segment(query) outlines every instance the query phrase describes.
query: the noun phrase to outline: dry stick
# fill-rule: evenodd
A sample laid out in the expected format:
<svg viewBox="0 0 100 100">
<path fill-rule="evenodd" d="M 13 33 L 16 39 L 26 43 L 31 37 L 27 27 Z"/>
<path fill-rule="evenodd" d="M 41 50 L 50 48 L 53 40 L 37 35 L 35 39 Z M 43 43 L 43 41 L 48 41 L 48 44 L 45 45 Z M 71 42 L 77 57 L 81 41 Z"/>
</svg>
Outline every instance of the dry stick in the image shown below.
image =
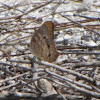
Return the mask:
<svg viewBox="0 0 100 100">
<path fill-rule="evenodd" d="M 9 66 L 14 67 L 12 66 L 19 68 L 17 67 L 22 68 L 26 70 L 32 71 L 32 69 L 21 65 L 15 65 L 7 63 L 3 61 L 0 61 L 1 66 L 2 65 Z"/>
<path fill-rule="evenodd" d="M 32 58 L 31 60 L 32 72 L 36 71 L 35 72 L 38 70 L 38 66 L 40 65 L 37 64 L 33 62 L 35 62 L 35 58 L 33 56 L 33 60 Z M 32 73 L 32 80 L 37 90 L 38 89 L 39 90 L 37 86 L 37 81 L 33 81 L 36 80 L 38 77 L 38 73 Z"/>
<path fill-rule="evenodd" d="M 18 18 L 22 17 L 23 15 L 27 15 L 29 13 L 34 11 L 38 9 L 51 3 L 53 2 L 51 1 L 49 2 L 48 2 L 42 5 L 32 9 L 28 11 L 23 14 L 21 14 L 17 16 L 9 17 L 7 17 L 3 18 L 5 17 L 1 18 L 0 19 L 1 20 L 5 20 Z"/>
<path fill-rule="evenodd" d="M 17 43 L 7 43 L 9 44 L 5 43 L 1 43 L 0 46 L 5 45 L 9 46 L 18 45 L 19 43 L 19 41 L 15 42 Z M 24 43 L 20 43 L 20 45 L 25 45 L 23 46 L 28 45 L 30 44 L 28 43 L 22 42 Z"/>
<path fill-rule="evenodd" d="M 78 83 L 80 82 L 74 81 L 63 76 L 57 74 L 49 71 L 47 70 L 44 71 L 51 75 L 57 77 L 61 78 L 63 82 L 64 81 L 67 81 L 80 87 L 83 87 L 84 88 L 92 91 L 92 87 L 89 86 L 81 83 L 82 84 Z"/>
<path fill-rule="evenodd" d="M 49 2 L 45 4 L 35 8 L 30 10 L 31 11 L 28 11 L 25 13 L 21 15 L 19 15 L 19 17 L 17 16 L 17 17 L 13 17 L 16 18 L 18 17 L 19 18 L 20 17 L 22 17 L 22 15 L 25 15 L 31 12 L 44 6 L 52 2 Z M 1 40 L 2 42 L 4 40 L 13 34 L 15 31 L 13 33 Z M 55 14 L 53 11 L 51 14 Z M 18 31 L 22 29 L 17 29 L 19 30 L 15 30 Z M 23 26 L 24 27 L 27 25 Z M 46 16 L 48 16 L 47 14 Z M 9 19 L 9 18 L 8 17 L 8 19 Z M 33 21 L 32 20 L 32 22 L 33 22 Z M 30 23 L 31 23 L 31 22 L 30 21 Z M 28 22 L 28 24 L 29 24 L 29 23 Z"/>
<path fill-rule="evenodd" d="M 58 89 L 56 89 L 57 93 L 62 97 L 62 100 L 66 100 L 66 99 L 62 93 L 60 93 Z"/>
<path fill-rule="evenodd" d="M 57 9 L 61 4 L 59 1 L 58 3 L 55 7 L 53 11 L 50 13 L 55 13 L 55 12 Z M 54 14 L 52 17 L 52 21 L 54 18 Z"/>
<path fill-rule="evenodd" d="M 68 23 L 56 24 L 56 26 L 55 30 L 59 30 L 63 28 L 64 29 L 69 27 L 70 25 L 70 27 L 74 26 L 75 28 L 75 23 L 70 22 L 66 22 Z M 84 19 L 86 20 L 76 21 L 76 22 L 80 23 L 84 23 L 96 21 L 94 18 L 94 20 L 88 19 Z M 88 26 L 94 26 L 92 25 L 85 25 Z M 59 13 L 60 13 L 60 12 L 59 11 Z M 98 26 L 99 26 L 99 25 L 98 24 Z M 77 26 L 76 25 L 76 27 L 77 27 Z"/>
<path fill-rule="evenodd" d="M 84 67 L 89 66 L 87 67 L 91 66 L 90 67 L 92 66 L 94 67 L 98 66 L 99 67 L 100 66 L 100 62 L 98 61 L 94 61 L 96 62 L 84 62 L 76 63 L 73 65 L 71 66 L 75 68 Z M 26 61 L 14 60 L 10 60 L 8 61 L 20 63 L 25 63 L 30 64 L 30 61 Z"/>
<path fill-rule="evenodd" d="M 86 67 L 86 66 L 89 67 L 89 66 L 92 67 L 90 66 L 97 67 L 97 66 L 100 67 L 100 61 L 96 61 L 94 62 L 81 62 L 74 65 L 72 66 L 75 68 Z"/>
<path fill-rule="evenodd" d="M 95 87 L 92 85 L 91 87 L 96 91 L 100 93 L 100 88 Z"/>
<path fill-rule="evenodd" d="M 14 5 L 14 9 L 19 11 L 23 13 L 21 10 L 20 10 L 16 8 L 20 7 L 31 4 L 32 5 L 33 4 L 37 5 L 35 4 L 39 4 L 39 3 L 34 2 L 34 3 L 22 4 L 18 4 Z M 6 8 L 9 8 L 7 10 L 13 9 L 13 6 L 11 6 L 4 4 L 0 2 L 2 5 L 6 6 Z M 40 4 L 42 3 L 49 3 L 47 2 L 40 2 Z M 59 3 L 55 1 L 55 2 L 52 3 Z M 7 11 L 5 10 L 1 12 Z"/>
<path fill-rule="evenodd" d="M 59 13 L 58 14 L 65 18 L 78 25 L 88 30 L 89 31 L 93 32 L 99 35 L 100 35 L 100 33 L 97 32 L 83 25 L 78 22 L 74 21 L 66 16 Z"/>
<path fill-rule="evenodd" d="M 80 50 L 87 49 L 93 49 L 98 50 L 99 49 L 100 51 L 100 47 L 98 46 L 92 46 L 94 47 L 86 46 L 72 46 L 60 45 L 62 46 L 57 46 L 55 47 L 59 50 L 68 49 L 80 49 L 78 50 L 82 49 Z"/>
<path fill-rule="evenodd" d="M 17 54 L 11 54 L 8 56 L 17 56 L 28 55 L 28 57 L 30 53 L 31 55 L 30 51 L 29 53 L 25 53 Z"/>
<path fill-rule="evenodd" d="M 16 100 L 24 99 L 25 100 L 26 99 L 26 100 L 30 98 L 32 98 L 32 100 L 38 100 L 36 99 L 37 98 L 36 95 L 33 94 L 33 93 L 22 93 L 22 92 L 8 92 L 7 97 L 1 97 L 5 99 L 1 99 L 1 100 L 14 100 L 15 99 Z M 12 99 L 12 96 L 14 99 Z M 30 99 L 31 100 L 31 99 Z"/>
<path fill-rule="evenodd" d="M 98 24 L 94 25 L 87 25 L 85 26 L 93 29 L 95 29 L 100 30 L 100 25 Z"/>
<path fill-rule="evenodd" d="M 6 86 L 0 88 L 0 91 L 13 87 L 19 84 L 21 82 L 16 82 L 16 83 Z"/>
<path fill-rule="evenodd" d="M 68 82 L 67 83 L 68 85 L 75 90 L 79 91 L 79 92 L 83 93 L 83 96 L 85 94 L 96 98 L 100 98 L 100 93 L 94 92 L 84 89 L 81 88 Z"/>
<path fill-rule="evenodd" d="M 21 79 L 21 84 L 29 88 L 30 88 L 32 93 L 38 94 L 38 92 L 34 91 L 37 89 L 33 87 L 34 86 L 29 84 L 33 82 L 31 81 L 26 82 L 22 80 Z M 30 80 L 31 80 L 31 79 L 30 78 Z"/>
<path fill-rule="evenodd" d="M 100 52 L 61 52 L 59 51 L 60 54 L 76 54 L 81 55 L 79 54 L 84 54 L 87 55 L 85 54 L 90 55 L 100 55 Z"/>
<path fill-rule="evenodd" d="M 48 3 L 44 1 L 40 1 L 42 2 L 34 2 L 23 4 L 25 3 L 21 4 L 23 3 L 19 4 L 16 4 L 15 7 L 16 8 L 28 5 L 33 5 L 34 4 L 35 5 L 41 3 L 39 4 L 44 3 Z M 55 1 L 55 2 L 52 3 L 59 3 Z M 11 8 L 12 8 L 12 7 L 11 6 Z"/>
<path fill-rule="evenodd" d="M 87 16 L 89 17 L 83 15 L 75 14 L 73 15 L 76 16 L 77 16 L 86 18 L 94 20 L 100 20 L 100 18 L 95 18 L 91 17 Z M 100 13 L 99 11 L 98 13 Z"/>
<path fill-rule="evenodd" d="M 9 66 L 13 67 L 12 66 L 19 68 L 22 68 L 28 71 L 30 71 L 34 73 L 37 73 L 41 71 L 45 71 L 41 69 L 37 69 L 37 71 L 32 70 L 32 68 L 30 68 L 20 65 L 15 65 L 4 62 L 0 61 L 1 66 L 2 65 Z M 33 80 L 34 81 L 36 81 L 47 76 L 48 75 L 44 75 L 40 77 Z M 16 76 L 11 79 L 18 77 Z M 25 73 L 28 74 L 28 73 L 29 72 Z M 20 77 L 20 76 L 21 75 L 17 76 Z M 24 75 L 23 73 L 22 76 Z M 22 63 L 23 63 L 23 62 L 22 61 Z M 5 81 L 6 81 L 6 80 L 5 79 Z M 2 81 L 1 80 L 1 82 L 2 82 Z"/>
<path fill-rule="evenodd" d="M 9 100 L 11 100 L 12 98 L 12 96 L 15 97 L 17 99 L 18 98 L 18 100 L 20 99 L 26 99 L 26 100 L 30 98 L 30 100 L 38 100 L 38 97 L 35 94 L 32 93 L 12 92 L 9 93 L 9 92 L 7 93 L 7 97 L 5 95 L 0 96 L 0 98 L 1 100 L 8 100 L 8 97 L 9 97 Z M 83 100 L 82 98 L 86 98 L 82 96 L 74 96 L 74 95 L 65 95 L 66 98 L 68 98 L 68 100 Z M 48 97 L 48 96 L 43 97 L 43 98 L 41 97 L 42 98 L 41 100 L 51 100 L 50 98 L 52 98 L 52 100 L 62 100 L 62 98 L 57 95 L 52 96 L 52 95 Z M 47 98 L 49 98 L 47 99 Z M 54 98 L 54 99 L 53 98 Z M 40 100 L 40 99 L 39 100 Z M 67 100 L 67 99 L 66 100 Z"/>
<path fill-rule="evenodd" d="M 75 85 L 67 81 L 65 81 L 63 80 L 61 76 L 59 75 L 55 76 L 60 78 L 59 79 L 60 81 L 64 81 L 64 84 L 65 83 L 70 86 L 73 90 L 76 90 L 84 94 L 92 96 L 96 98 L 100 98 L 100 93 L 94 92 L 93 92 L 90 90 L 85 89 L 76 85 L 75 83 Z M 49 72 L 49 74 L 53 75 L 52 74 L 52 73 Z M 68 86 L 64 85 L 62 86 L 66 87 Z M 55 75 L 54 73 L 53 76 Z M 66 80 L 66 78 L 64 79 Z"/>
<path fill-rule="evenodd" d="M 68 22 L 66 23 L 62 23 L 59 25 L 58 23 L 57 26 L 60 27 L 70 25 L 74 25 L 76 23 Z M 77 21 L 75 22 L 83 23 L 92 22 L 97 20 L 86 19 L 85 20 Z M 61 12 L 56 12 L 59 13 Z"/>
<path fill-rule="evenodd" d="M 22 17 L 22 16 L 27 14 L 40 8 L 46 5 L 51 3 L 51 1 L 47 3 L 37 7 L 32 9 L 29 11 L 28 11 L 25 13 L 17 16 L 4 18 L 5 17 L 1 18 L 0 19 L 0 20 L 4 20 L 13 19 L 14 17 L 14 19 Z M 1 43 L 3 41 L 13 34 L 14 34 L 14 32 L 19 31 L 22 29 L 17 29 L 19 30 L 16 30 L 12 33 L 8 36 L 1 40 L 0 41 Z M 24 26 L 23 25 L 23 27 L 24 27 Z"/>
<path fill-rule="evenodd" d="M 62 67 L 55 64 L 53 64 L 48 62 L 40 61 L 42 62 L 36 61 L 34 61 L 34 62 L 44 65 L 55 68 L 61 71 L 66 72 L 79 77 L 86 80 L 91 83 L 94 84 L 94 80 L 91 78 L 81 74 L 72 70 L 63 68 Z M 22 68 L 26 68 L 25 67 L 17 65 L 18 66 Z M 27 68 L 29 70 L 33 70 L 31 68 Z M 15 62 L 19 62 L 17 61 L 15 60 Z M 14 62 L 13 60 L 12 62 Z M 7 65 L 9 65 L 8 63 Z M 23 64 L 23 61 L 22 62 Z M 20 63 L 21 63 L 21 62 L 20 61 Z M 1 62 L 1 64 L 2 64 L 2 63 Z M 5 63 L 4 62 L 4 64 L 5 64 Z"/>
<path fill-rule="evenodd" d="M 32 28 L 25 28 L 23 29 L 26 30 L 31 29 L 35 29 L 39 27 L 34 27 Z M 81 23 L 86 22 L 88 21 L 89 23 L 90 21 L 91 20 L 87 21 L 89 20 L 85 20 L 81 21 L 76 21 L 79 22 L 83 22 Z M 72 23 L 70 22 L 68 23 L 70 27 L 75 24 Z M 57 28 L 56 26 L 55 30 L 59 30 L 58 26 Z M 13 31 L 9 31 L 9 33 L 15 32 Z M 29 24 L 33 22 L 34 21 L 27 23 Z M 64 29 L 67 27 L 64 26 L 63 30 Z M 39 17 L 37 20 L 40 19 Z M 25 27 L 26 26 L 25 24 L 24 28 Z M 62 29 L 61 27 L 60 31 Z M 64 23 L 65 24 L 66 26 L 66 23 Z M 52 11 L 52 13 L 53 13 L 53 12 Z M 46 14 L 46 16 L 47 16 L 47 15 Z M 44 15 L 44 17 L 45 17 L 45 16 Z M 94 19 L 94 21 L 95 21 L 95 20 Z M 62 25 L 62 24 L 61 23 L 61 25 Z M 68 25 L 67 26 L 68 28 Z M 20 30 L 21 30 L 21 29 L 20 28 Z M 19 30 L 18 29 L 18 31 L 19 31 Z"/>
<path fill-rule="evenodd" d="M 5 40 L 13 34 L 12 32 L 11 34 L 7 36 L 1 40 L 0 41 L 1 42 Z"/>
<path fill-rule="evenodd" d="M 14 60 L 8 59 L 8 61 L 13 62 L 19 63 L 23 63 L 30 64 L 30 61 L 26 61 L 24 60 L 25 61 L 20 60 L 22 61 L 18 60 Z M 63 62 L 72 63 L 77 63 L 81 61 L 74 61 L 66 60 L 68 61 L 64 60 L 63 61 Z"/>
<path fill-rule="evenodd" d="M 45 17 L 51 14 L 52 15 L 58 13 L 59 12 L 55 12 L 52 12 L 46 15 L 33 20 L 32 21 L 28 23 L 23 26 L 24 27 L 29 24 L 33 22 L 42 18 L 43 17 Z M 59 13 L 61 13 L 63 11 L 60 11 Z M 32 29 L 37 29 L 35 27 Z M 33 8 L 36 10 L 38 9 Z M 64 10 L 63 13 L 64 12 L 65 12 Z M 34 11 L 34 10 L 33 9 L 33 11 Z M 21 30 L 21 29 L 20 28 L 20 30 Z"/>
<path fill-rule="evenodd" d="M 8 61 L 13 62 L 20 63 L 31 64 L 31 62 L 30 61 L 22 60 L 18 60 L 8 59 Z"/>
<path fill-rule="evenodd" d="M 44 4 L 42 4 L 42 5 L 32 9 L 28 11 L 21 15 L 20 16 L 20 17 L 24 15 L 28 15 L 27 14 L 34 11 L 38 9 L 51 3 L 53 2 L 51 1 L 49 2 L 48 2 Z"/>
<path fill-rule="evenodd" d="M 67 88 L 69 88 L 69 86 L 64 84 L 61 82 L 57 81 L 53 79 L 54 80 L 50 79 L 48 79 L 59 85 L 63 86 Z M 75 99 L 76 100 L 76 98 L 83 98 L 83 96 L 78 96 L 78 97 L 74 95 L 73 96 L 71 95 L 68 96 L 67 92 L 66 94 L 67 96 L 65 97 L 71 99 L 72 97 L 72 100 L 74 100 L 75 97 Z M 58 80 L 60 79 L 56 78 L 53 76 L 53 78 L 54 78 Z M 70 98 L 70 96 L 71 96 L 71 97 Z"/>
<path fill-rule="evenodd" d="M 82 74 L 78 72 L 76 72 L 72 70 L 65 68 L 67 69 L 60 67 L 62 66 L 55 65 L 57 64 L 52 64 L 48 62 L 40 61 L 42 62 L 36 61 L 36 63 L 37 63 L 48 66 L 48 67 L 52 67 L 57 69 L 63 72 L 66 72 L 79 77 L 80 78 L 85 80 L 91 83 L 92 84 L 96 84 L 94 80 L 91 78 Z"/>
<path fill-rule="evenodd" d="M 7 81 L 10 81 L 23 76 L 29 74 L 29 72 L 25 72 L 27 73 L 22 74 L 12 77 L 11 76 L 8 80 L 8 78 L 4 80 L 1 80 L 0 83 L 3 83 Z"/>
<path fill-rule="evenodd" d="M 8 42 L 8 43 L 18 41 L 21 39 L 24 39 L 29 38 L 33 35 L 30 35 L 22 37 L 9 41 Z"/>
<path fill-rule="evenodd" d="M 66 84 L 70 86 L 73 90 L 76 90 L 84 94 L 89 95 L 96 98 L 100 98 L 100 93 L 94 92 L 91 91 L 83 88 L 78 87 L 78 86 L 71 83 L 67 81 L 65 81 Z M 62 78 L 58 79 L 61 81 L 62 81 Z"/>
<path fill-rule="evenodd" d="M 10 58 L 9 54 L 0 48 L 0 52 L 1 50 L 10 60 Z"/>
<path fill-rule="evenodd" d="M 65 78 L 57 74 L 51 72 L 46 70 L 46 72 L 54 76 L 59 77 L 59 79 L 60 81 L 63 81 L 68 84 L 66 84 L 73 88 L 74 90 L 76 90 L 80 92 L 87 94 L 87 95 L 90 95 L 97 98 L 100 98 L 100 93 L 94 92 L 91 91 L 91 89 L 90 90 L 86 90 L 90 88 L 84 87 L 85 85 L 82 86 L 82 84 L 79 85 L 79 84 L 76 84 L 74 85 L 74 84 L 71 84 L 75 82 L 73 81 L 71 83 L 69 82 L 68 81 L 67 78 Z M 81 86 L 80 88 L 79 86 Z M 82 88 L 83 86 L 84 88 Z M 84 89 L 84 88 L 86 88 Z M 64 80 L 65 80 L 65 81 Z M 89 86 L 88 86 L 89 87 Z"/>
<path fill-rule="evenodd" d="M 40 8 L 40 6 L 35 8 L 34 7 L 33 11 Z M 26 12 L 29 13 L 33 10 Z M 52 13 L 50 14 L 54 14 L 56 13 Z M 46 4 L 42 5 L 43 6 Z M 48 4 L 48 3 L 47 2 L 47 4 Z M 59 13 L 60 13 L 60 12 L 59 11 Z M 47 15 L 46 14 L 46 16 L 47 16 Z M 15 17 L 14 16 L 14 18 L 15 18 Z"/>
<path fill-rule="evenodd" d="M 96 61 L 92 62 L 85 62 L 75 63 L 75 65 L 71 65 L 75 68 L 80 67 L 84 67 L 89 66 L 87 67 L 92 66 L 96 66 L 94 67 L 99 66 L 100 66 L 100 61 Z M 23 60 L 25 61 L 21 60 L 22 61 L 18 60 L 13 60 L 9 59 L 9 61 L 19 63 L 23 63 L 30 64 L 30 61 L 27 61 Z"/>
<path fill-rule="evenodd" d="M 0 68 L 0 70 L 4 71 L 5 73 L 10 75 L 13 76 L 16 74 L 12 72 L 7 68 L 3 66 L 3 67 Z"/>
</svg>

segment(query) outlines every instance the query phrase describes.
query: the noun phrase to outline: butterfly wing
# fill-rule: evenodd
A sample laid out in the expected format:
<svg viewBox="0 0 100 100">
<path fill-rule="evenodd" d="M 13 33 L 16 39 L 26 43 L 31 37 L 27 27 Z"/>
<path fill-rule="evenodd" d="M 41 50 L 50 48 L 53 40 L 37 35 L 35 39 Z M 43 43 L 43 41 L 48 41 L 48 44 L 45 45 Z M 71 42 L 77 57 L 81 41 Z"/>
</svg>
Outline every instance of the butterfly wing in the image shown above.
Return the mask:
<svg viewBox="0 0 100 100">
<path fill-rule="evenodd" d="M 36 55 L 38 59 L 46 61 L 51 62 L 55 61 L 59 54 L 58 53 L 55 47 L 54 40 L 53 42 L 54 37 L 53 36 L 54 26 L 53 22 L 49 21 L 45 22 L 38 30 L 37 29 L 34 35 L 31 40 L 32 53 Z"/>
</svg>

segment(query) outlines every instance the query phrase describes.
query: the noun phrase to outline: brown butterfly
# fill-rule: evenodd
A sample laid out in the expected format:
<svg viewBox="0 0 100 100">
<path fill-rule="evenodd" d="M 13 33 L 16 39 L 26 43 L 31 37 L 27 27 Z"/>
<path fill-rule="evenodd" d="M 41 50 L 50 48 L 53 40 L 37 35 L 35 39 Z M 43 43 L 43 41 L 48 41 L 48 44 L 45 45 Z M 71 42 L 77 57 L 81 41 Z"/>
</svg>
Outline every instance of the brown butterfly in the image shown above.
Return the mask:
<svg viewBox="0 0 100 100">
<path fill-rule="evenodd" d="M 50 21 L 46 21 L 48 22 L 44 22 L 39 28 L 39 29 L 35 31 L 35 33 L 32 37 L 30 44 L 31 52 L 36 56 L 38 60 L 41 60 L 50 62 L 54 62 L 59 55 L 59 54 L 56 49 L 55 46 L 53 38 L 54 39 L 53 31 L 54 33 L 54 23 Z"/>
</svg>

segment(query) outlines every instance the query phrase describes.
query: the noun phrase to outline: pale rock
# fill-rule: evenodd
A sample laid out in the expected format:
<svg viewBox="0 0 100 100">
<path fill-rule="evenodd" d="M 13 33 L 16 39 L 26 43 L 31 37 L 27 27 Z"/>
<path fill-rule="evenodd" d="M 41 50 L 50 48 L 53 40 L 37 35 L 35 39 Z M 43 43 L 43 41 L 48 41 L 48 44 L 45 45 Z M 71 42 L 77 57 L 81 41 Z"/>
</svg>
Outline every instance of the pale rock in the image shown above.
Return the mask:
<svg viewBox="0 0 100 100">
<path fill-rule="evenodd" d="M 63 37 L 59 37 L 59 38 L 55 40 L 56 43 L 61 42 L 65 39 Z"/>
<path fill-rule="evenodd" d="M 65 41 L 66 40 L 68 40 L 72 38 L 73 37 L 67 34 L 64 36 Z"/>
<path fill-rule="evenodd" d="M 86 46 L 91 46 L 89 47 L 98 46 L 93 40 L 92 40 L 88 42 L 86 42 Z"/>
<path fill-rule="evenodd" d="M 38 88 L 44 92 L 46 96 L 47 95 L 57 94 L 57 93 L 53 86 L 51 82 L 46 79 L 41 79 L 37 81 Z"/>
</svg>

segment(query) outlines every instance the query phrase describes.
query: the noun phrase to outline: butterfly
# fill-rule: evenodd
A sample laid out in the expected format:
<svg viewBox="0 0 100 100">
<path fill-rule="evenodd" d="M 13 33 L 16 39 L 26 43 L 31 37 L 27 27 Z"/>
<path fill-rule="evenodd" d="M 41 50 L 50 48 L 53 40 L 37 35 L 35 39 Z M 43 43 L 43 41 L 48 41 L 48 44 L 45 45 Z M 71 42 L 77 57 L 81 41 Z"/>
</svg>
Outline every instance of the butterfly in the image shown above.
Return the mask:
<svg viewBox="0 0 100 100">
<path fill-rule="evenodd" d="M 30 46 L 31 51 L 37 58 L 39 60 L 51 62 L 54 62 L 57 58 L 59 55 L 59 54 L 56 49 L 54 42 L 54 33 L 53 35 L 54 29 L 54 23 L 51 21 L 47 21 L 45 22 L 36 30 L 34 35 L 33 35 L 31 39 Z"/>
</svg>

